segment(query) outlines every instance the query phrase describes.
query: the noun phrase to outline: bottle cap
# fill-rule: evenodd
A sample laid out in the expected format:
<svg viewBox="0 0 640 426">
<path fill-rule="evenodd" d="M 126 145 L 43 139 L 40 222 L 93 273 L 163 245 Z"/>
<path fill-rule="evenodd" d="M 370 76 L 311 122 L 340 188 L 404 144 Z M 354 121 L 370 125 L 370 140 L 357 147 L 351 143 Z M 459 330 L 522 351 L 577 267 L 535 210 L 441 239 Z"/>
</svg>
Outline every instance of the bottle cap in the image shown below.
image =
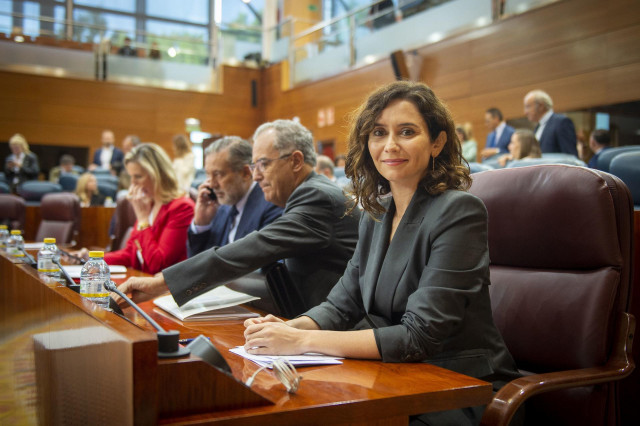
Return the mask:
<svg viewBox="0 0 640 426">
<path fill-rule="evenodd" d="M 21 231 L 19 230 L 12 230 L 11 233 L 11 235 L 21 235 Z"/>
<path fill-rule="evenodd" d="M 0 229 L 8 229 L 8 226 L 6 225 L 0 225 Z"/>
<path fill-rule="evenodd" d="M 55 244 L 56 242 L 56 238 L 44 238 L 44 243 L 47 244 Z"/>
<path fill-rule="evenodd" d="M 104 257 L 104 251 L 90 251 L 89 253 L 89 257 L 94 258 L 99 258 Z"/>
</svg>

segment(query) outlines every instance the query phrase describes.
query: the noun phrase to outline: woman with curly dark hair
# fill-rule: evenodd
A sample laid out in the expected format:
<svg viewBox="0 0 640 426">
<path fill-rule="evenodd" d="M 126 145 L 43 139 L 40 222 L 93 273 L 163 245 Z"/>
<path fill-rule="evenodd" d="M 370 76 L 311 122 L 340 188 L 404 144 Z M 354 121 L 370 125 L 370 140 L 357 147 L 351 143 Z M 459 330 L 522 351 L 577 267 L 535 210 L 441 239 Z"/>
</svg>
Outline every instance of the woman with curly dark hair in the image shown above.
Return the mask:
<svg viewBox="0 0 640 426">
<path fill-rule="evenodd" d="M 353 196 L 367 213 L 361 218 L 358 246 L 343 276 L 334 287 L 325 302 L 293 320 L 283 322 L 272 316 L 246 320 L 246 350 L 253 354 L 292 354 L 315 352 L 354 358 L 381 359 L 386 362 L 427 362 L 469 375 L 494 382 L 495 387 L 518 376 L 515 364 L 493 322 L 489 294 L 489 259 L 487 235 L 487 212 L 481 200 L 466 192 L 471 182 L 468 168 L 464 165 L 454 123 L 448 110 L 425 84 L 397 81 L 374 92 L 355 114 L 350 134 L 346 173 L 352 181 Z M 484 407 L 421 415 L 412 420 L 419 424 L 477 424 Z M 364 318 L 371 329 L 359 330 L 353 329 Z"/>
</svg>

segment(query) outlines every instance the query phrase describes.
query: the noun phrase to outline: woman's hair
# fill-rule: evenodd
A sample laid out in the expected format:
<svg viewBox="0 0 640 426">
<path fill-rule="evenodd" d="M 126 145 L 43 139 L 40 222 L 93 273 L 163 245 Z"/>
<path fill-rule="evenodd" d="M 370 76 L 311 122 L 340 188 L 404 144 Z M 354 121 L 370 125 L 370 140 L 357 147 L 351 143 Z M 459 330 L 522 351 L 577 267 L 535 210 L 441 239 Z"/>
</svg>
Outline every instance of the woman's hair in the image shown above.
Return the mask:
<svg viewBox="0 0 640 426">
<path fill-rule="evenodd" d="M 125 157 L 124 163 L 126 165 L 132 162 L 139 164 L 149 175 L 154 184 L 154 188 L 156 196 L 161 202 L 166 203 L 185 194 L 178 186 L 177 178 L 169 157 L 161 147 L 153 143 L 143 143 L 133 148 Z"/>
<path fill-rule="evenodd" d="M 383 213 L 386 209 L 379 203 L 379 197 L 390 192 L 389 182 L 378 172 L 368 149 L 369 134 L 373 131 L 375 122 L 386 107 L 394 100 L 407 100 L 415 105 L 426 124 L 431 142 L 435 141 L 441 132 L 445 132 L 447 140 L 439 156 L 431 160 L 423 178 L 420 183 L 431 195 L 437 195 L 449 189 L 467 190 L 471 183 L 469 170 L 461 154 L 461 145 L 455 131 L 455 126 L 451 115 L 446 107 L 426 84 L 404 81 L 399 81 L 387 85 L 374 92 L 353 114 L 348 144 L 348 154 L 344 173 L 352 180 L 352 194 L 365 211 L 372 215 Z"/>
<path fill-rule="evenodd" d="M 192 148 L 191 143 L 184 135 L 178 134 L 173 137 L 173 144 L 175 148 L 176 154 L 178 157 L 182 157 L 187 153 L 191 152 Z"/>
<path fill-rule="evenodd" d="M 22 151 L 26 154 L 30 153 L 29 146 L 26 139 L 22 134 L 16 133 L 10 138 L 9 143 L 11 145 L 20 145 L 22 149 Z"/>
<path fill-rule="evenodd" d="M 87 194 L 87 190 L 86 188 L 89 180 L 95 176 L 91 173 L 88 172 L 81 175 L 77 181 L 75 193 L 79 198 L 81 203 L 86 204 L 90 204 L 92 195 L 99 193 L 97 187 L 91 194 Z"/>
<path fill-rule="evenodd" d="M 520 144 L 520 158 L 515 159 L 521 159 L 526 157 L 535 158 L 540 158 L 542 153 L 539 143 L 534 134 L 531 130 L 525 129 L 520 129 L 513 132 L 517 137 Z"/>
</svg>

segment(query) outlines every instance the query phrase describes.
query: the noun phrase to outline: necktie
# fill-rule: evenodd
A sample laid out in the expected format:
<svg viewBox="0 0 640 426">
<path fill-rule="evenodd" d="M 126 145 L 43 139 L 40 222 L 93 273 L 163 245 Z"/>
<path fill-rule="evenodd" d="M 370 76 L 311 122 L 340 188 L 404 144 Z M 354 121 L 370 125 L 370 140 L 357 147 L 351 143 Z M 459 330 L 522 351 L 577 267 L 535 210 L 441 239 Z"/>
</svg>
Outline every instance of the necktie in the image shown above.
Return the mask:
<svg viewBox="0 0 640 426">
<path fill-rule="evenodd" d="M 237 209 L 234 204 L 231 208 L 231 210 L 228 219 L 226 234 L 225 243 L 226 244 L 230 242 L 230 238 L 229 237 L 232 229 L 233 229 L 235 222 L 235 220 L 238 214 L 239 213 Z"/>
</svg>

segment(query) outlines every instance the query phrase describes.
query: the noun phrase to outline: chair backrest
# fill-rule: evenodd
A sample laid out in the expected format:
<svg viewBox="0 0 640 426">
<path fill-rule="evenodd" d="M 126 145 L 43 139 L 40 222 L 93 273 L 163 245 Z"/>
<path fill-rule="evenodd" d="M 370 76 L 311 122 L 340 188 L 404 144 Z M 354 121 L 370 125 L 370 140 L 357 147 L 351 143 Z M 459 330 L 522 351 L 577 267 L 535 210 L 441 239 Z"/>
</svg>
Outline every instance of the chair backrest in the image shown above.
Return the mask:
<svg viewBox="0 0 640 426">
<path fill-rule="evenodd" d="M 633 151 L 640 151 L 640 145 L 630 145 L 628 146 L 614 147 L 606 149 L 602 151 L 598 158 L 597 163 L 597 168 L 602 171 L 609 172 L 610 168 L 611 161 L 619 154 Z"/>
<path fill-rule="evenodd" d="M 0 224 L 6 225 L 11 229 L 23 230 L 25 221 L 25 209 L 26 211 L 25 201 L 21 197 L 10 194 L 0 194 Z"/>
<path fill-rule="evenodd" d="M 109 182 L 102 181 L 98 181 L 97 185 L 98 189 L 98 191 L 106 197 L 111 197 L 112 200 L 116 199 L 116 197 L 118 189 L 117 184 L 115 185 Z"/>
<path fill-rule="evenodd" d="M 68 174 L 64 173 L 62 174 L 61 174 L 58 182 L 61 186 L 64 192 L 65 191 L 71 191 L 71 192 L 75 191 L 79 177 L 79 176 L 72 174 Z"/>
<path fill-rule="evenodd" d="M 105 182 L 116 186 L 118 185 L 118 177 L 111 174 L 97 174 L 98 175 L 95 175 L 97 183 Z"/>
<path fill-rule="evenodd" d="M 549 156 L 551 157 L 533 158 L 527 158 L 519 160 L 514 160 L 507 163 L 506 168 L 526 167 L 527 166 L 547 164 L 562 164 L 578 166 L 586 166 L 586 163 L 574 156 Z"/>
<path fill-rule="evenodd" d="M 0 182 L 8 183 L 6 177 L 5 173 L 4 172 L 0 172 Z"/>
<path fill-rule="evenodd" d="M 75 235 L 79 232 L 80 228 L 81 213 L 80 202 L 77 196 L 72 193 L 63 192 L 47 194 L 42 198 L 40 207 L 42 219 L 36 235 L 36 241 L 41 241 L 45 238 L 51 237 L 56 238 L 58 244 L 69 244 L 73 242 Z"/>
<path fill-rule="evenodd" d="M 0 181 L 0 194 L 8 194 L 11 192 L 10 189 L 9 185 L 6 182 Z"/>
<path fill-rule="evenodd" d="M 618 177 L 626 184 L 630 191 L 635 205 L 640 207 L 640 150 L 638 151 L 630 151 L 623 153 L 621 153 L 613 158 L 610 164 L 610 173 Z"/>
<path fill-rule="evenodd" d="M 110 250 L 113 251 L 119 250 L 125 246 L 134 224 L 135 224 L 136 218 L 135 213 L 131 204 L 126 197 L 122 197 L 117 200 L 115 212 L 115 221 L 111 238 Z"/>
<path fill-rule="evenodd" d="M 23 182 L 18 188 L 18 194 L 28 202 L 40 202 L 44 195 L 49 193 L 62 192 L 62 188 L 60 184 L 46 181 L 37 181 L 33 180 Z"/>
<path fill-rule="evenodd" d="M 494 169 L 495 168 L 491 166 L 486 164 L 474 162 L 470 162 L 469 165 L 470 173 L 475 173 Z"/>
<path fill-rule="evenodd" d="M 537 373 L 601 366 L 607 361 L 612 347 L 615 321 L 619 312 L 629 312 L 631 291 L 632 207 L 629 192 L 618 178 L 589 168 L 560 165 L 540 165 L 529 167 L 495 170 L 474 174 L 470 192 L 482 199 L 488 210 L 491 284 L 490 288 L 494 320 L 519 368 L 528 372 Z M 527 413 L 574 424 L 606 424 L 605 417 L 616 410 L 610 403 L 617 404 L 614 385 L 602 385 L 558 391 L 533 398 Z"/>
</svg>

